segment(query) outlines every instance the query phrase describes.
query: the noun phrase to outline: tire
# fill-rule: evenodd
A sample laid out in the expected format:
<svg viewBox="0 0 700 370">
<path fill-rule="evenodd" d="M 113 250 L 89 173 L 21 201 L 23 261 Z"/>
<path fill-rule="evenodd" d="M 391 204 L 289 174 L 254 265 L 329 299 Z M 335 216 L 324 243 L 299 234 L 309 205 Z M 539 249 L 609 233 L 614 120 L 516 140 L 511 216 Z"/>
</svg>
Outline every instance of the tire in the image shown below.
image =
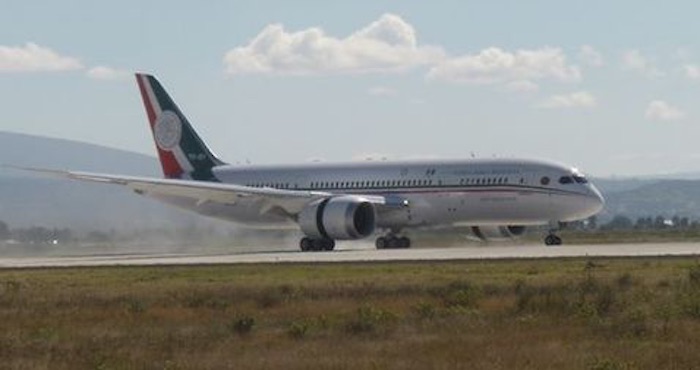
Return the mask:
<svg viewBox="0 0 700 370">
<path fill-rule="evenodd" d="M 305 237 L 300 240 L 300 248 L 302 252 L 307 252 L 311 249 L 312 245 L 310 244 L 312 244 L 310 239 L 306 237 Z"/>
<path fill-rule="evenodd" d="M 548 235 L 545 239 L 545 244 L 548 246 L 555 246 L 563 244 L 561 238 L 555 235 Z"/>
<path fill-rule="evenodd" d="M 331 251 L 334 250 L 335 246 L 335 241 L 332 239 L 325 239 L 327 240 L 323 240 L 323 250 L 327 251 Z"/>
<path fill-rule="evenodd" d="M 312 244 L 313 246 L 311 250 L 316 251 L 323 251 L 325 248 L 325 240 L 323 239 L 312 239 Z"/>
<path fill-rule="evenodd" d="M 410 248 L 411 244 L 411 240 L 407 237 L 401 237 L 399 238 L 398 239 L 398 243 L 400 248 L 406 249 Z"/>
<path fill-rule="evenodd" d="M 389 237 L 387 243 L 389 249 L 397 249 L 401 247 L 400 239 L 395 237 Z"/>
<path fill-rule="evenodd" d="M 387 247 L 387 241 L 385 237 L 380 237 L 376 239 L 375 246 L 377 250 L 386 249 Z"/>
</svg>

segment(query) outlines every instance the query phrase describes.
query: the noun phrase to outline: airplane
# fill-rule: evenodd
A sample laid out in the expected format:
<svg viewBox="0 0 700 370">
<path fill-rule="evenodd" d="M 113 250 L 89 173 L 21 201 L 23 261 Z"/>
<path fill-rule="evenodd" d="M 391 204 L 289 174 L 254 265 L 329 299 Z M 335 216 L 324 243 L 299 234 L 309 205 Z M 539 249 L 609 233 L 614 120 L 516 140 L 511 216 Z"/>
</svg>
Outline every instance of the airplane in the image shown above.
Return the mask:
<svg viewBox="0 0 700 370">
<path fill-rule="evenodd" d="M 268 228 L 296 228 L 304 234 L 299 243 L 301 251 L 329 251 L 334 249 L 336 240 L 357 240 L 367 238 L 381 231 L 375 241 L 376 249 L 410 248 L 411 241 L 402 231 L 415 228 L 467 226 L 473 236 L 485 241 L 515 238 L 522 235 L 528 226 L 549 225 L 549 230 L 544 240 L 545 245 L 562 245 L 557 226 L 568 222 L 585 219 L 599 212 L 604 207 L 604 198 L 577 168 L 549 161 L 521 159 L 484 159 L 413 161 L 375 161 L 335 164 L 319 163 L 292 165 L 229 165 L 213 154 L 157 79 L 153 75 L 137 73 L 136 78 L 162 169 L 164 178 L 152 178 L 81 172 L 44 170 L 66 178 L 125 186 L 138 194 L 155 198 L 166 203 L 204 215 L 253 227 Z"/>
</svg>

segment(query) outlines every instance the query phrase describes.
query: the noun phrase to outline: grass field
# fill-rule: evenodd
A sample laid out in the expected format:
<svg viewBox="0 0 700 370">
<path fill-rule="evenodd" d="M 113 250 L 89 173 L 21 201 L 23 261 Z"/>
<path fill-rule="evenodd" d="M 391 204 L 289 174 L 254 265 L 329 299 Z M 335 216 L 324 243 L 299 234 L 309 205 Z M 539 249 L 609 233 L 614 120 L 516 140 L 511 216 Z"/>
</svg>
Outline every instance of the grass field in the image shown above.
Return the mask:
<svg viewBox="0 0 700 370">
<path fill-rule="evenodd" d="M 273 369 L 355 369 L 359 368 L 440 369 L 691 369 L 700 367 L 700 264 L 697 259 L 670 258 L 662 259 L 595 259 L 347 264 L 307 264 L 158 267 L 83 268 L 30 270 L 0 270 L 0 369 L 185 369 L 198 368 Z"/>
</svg>

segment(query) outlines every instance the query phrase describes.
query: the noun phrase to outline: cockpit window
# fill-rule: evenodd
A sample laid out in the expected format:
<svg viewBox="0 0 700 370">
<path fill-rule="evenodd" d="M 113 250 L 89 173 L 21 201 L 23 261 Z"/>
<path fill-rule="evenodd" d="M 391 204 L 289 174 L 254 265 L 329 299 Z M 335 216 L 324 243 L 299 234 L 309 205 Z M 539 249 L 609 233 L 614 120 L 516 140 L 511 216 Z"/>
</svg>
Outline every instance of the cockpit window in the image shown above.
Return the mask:
<svg viewBox="0 0 700 370">
<path fill-rule="evenodd" d="M 573 175 L 573 179 L 574 179 L 576 183 L 583 184 L 589 183 L 588 182 L 588 181 L 584 176 L 580 175 Z"/>
<path fill-rule="evenodd" d="M 574 181 L 571 177 L 567 176 L 562 176 L 561 178 L 560 176 L 559 183 L 562 184 L 572 184 Z"/>
</svg>

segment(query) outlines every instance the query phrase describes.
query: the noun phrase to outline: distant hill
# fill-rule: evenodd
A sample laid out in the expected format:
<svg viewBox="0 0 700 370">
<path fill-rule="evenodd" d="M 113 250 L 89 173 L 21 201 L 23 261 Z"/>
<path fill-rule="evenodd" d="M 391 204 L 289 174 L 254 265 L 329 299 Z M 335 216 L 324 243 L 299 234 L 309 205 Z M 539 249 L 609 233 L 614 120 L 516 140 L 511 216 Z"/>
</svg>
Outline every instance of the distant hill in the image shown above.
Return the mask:
<svg viewBox="0 0 700 370">
<path fill-rule="evenodd" d="M 171 207 L 145 197 L 138 196 L 121 187 L 58 179 L 29 172 L 0 168 L 0 219 L 13 227 L 45 226 L 62 228 L 66 227 L 78 230 L 122 230 L 221 225 L 222 223 Z M 160 166 L 155 158 L 140 154 L 72 141 L 4 132 L 0 132 L 0 164 L 57 169 L 64 169 L 148 176 L 160 176 Z"/>
<path fill-rule="evenodd" d="M 606 209 L 601 215 L 602 219 L 614 217 L 616 215 L 625 215 L 632 218 L 644 217 L 661 215 L 667 217 L 677 216 L 690 218 L 694 220 L 700 220 L 700 180 L 657 180 L 624 190 L 603 192 L 606 199 Z"/>
<path fill-rule="evenodd" d="M 132 175 L 155 176 L 160 175 L 160 167 L 155 157 L 140 154 L 106 147 L 69 140 L 49 138 L 16 133 L 0 132 L 0 164 L 7 165 L 45 168 L 64 169 L 98 172 L 117 171 L 115 172 Z M 36 177 L 30 173 L 15 171 L 1 173 L 2 176 Z"/>
</svg>

